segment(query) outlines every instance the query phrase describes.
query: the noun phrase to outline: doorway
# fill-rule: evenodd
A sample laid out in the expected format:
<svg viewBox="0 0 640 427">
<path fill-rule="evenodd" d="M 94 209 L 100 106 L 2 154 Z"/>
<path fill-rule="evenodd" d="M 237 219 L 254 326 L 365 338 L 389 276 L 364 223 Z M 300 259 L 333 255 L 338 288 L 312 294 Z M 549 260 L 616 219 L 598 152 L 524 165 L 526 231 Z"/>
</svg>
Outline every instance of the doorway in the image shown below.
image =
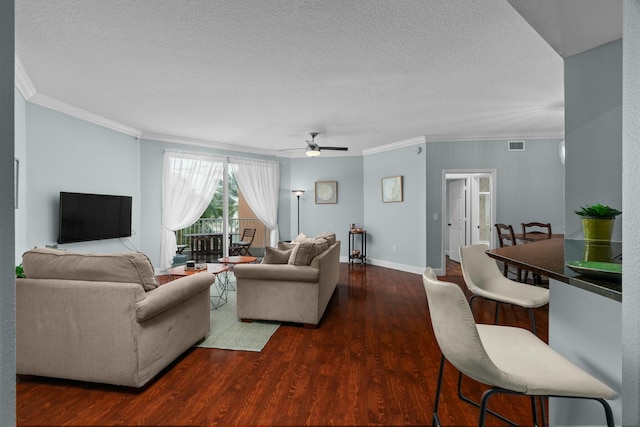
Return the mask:
<svg viewBox="0 0 640 427">
<path fill-rule="evenodd" d="M 493 249 L 494 245 L 494 238 L 491 225 L 495 223 L 496 190 L 496 170 L 457 170 L 453 171 L 443 170 L 442 209 L 444 218 L 442 232 L 442 265 L 443 275 L 446 275 L 446 261 L 448 256 L 452 261 L 459 262 L 459 247 L 472 244 L 484 243 Z"/>
</svg>

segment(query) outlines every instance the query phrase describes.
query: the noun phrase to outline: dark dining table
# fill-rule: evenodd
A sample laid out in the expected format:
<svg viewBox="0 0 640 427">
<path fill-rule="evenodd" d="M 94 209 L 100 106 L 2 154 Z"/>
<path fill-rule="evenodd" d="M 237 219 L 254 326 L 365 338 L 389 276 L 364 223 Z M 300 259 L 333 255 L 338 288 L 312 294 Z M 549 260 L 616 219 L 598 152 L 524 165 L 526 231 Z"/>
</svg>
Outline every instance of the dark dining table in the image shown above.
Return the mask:
<svg viewBox="0 0 640 427">
<path fill-rule="evenodd" d="M 564 234 L 552 234 L 550 238 L 547 233 L 527 233 L 526 236 L 521 233 L 514 234 L 516 239 L 525 242 L 535 242 L 543 240 L 552 239 L 564 239 Z"/>
<path fill-rule="evenodd" d="M 551 238 L 525 244 L 487 250 L 488 255 L 495 259 L 539 275 L 548 277 L 559 281 L 617 301 L 622 300 L 621 281 L 609 281 L 583 276 L 566 266 L 567 261 L 583 260 L 589 257 L 589 251 L 595 249 L 582 240 L 570 240 Z M 607 248 L 611 262 L 621 263 L 622 244 L 618 242 L 612 242 Z"/>
</svg>

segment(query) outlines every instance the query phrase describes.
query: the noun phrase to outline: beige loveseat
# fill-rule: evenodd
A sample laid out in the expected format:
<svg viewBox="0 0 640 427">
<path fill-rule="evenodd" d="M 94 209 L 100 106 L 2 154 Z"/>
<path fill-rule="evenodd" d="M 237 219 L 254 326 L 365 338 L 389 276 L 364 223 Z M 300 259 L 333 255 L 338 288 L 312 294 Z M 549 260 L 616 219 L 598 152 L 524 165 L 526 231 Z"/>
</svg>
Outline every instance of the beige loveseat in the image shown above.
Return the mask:
<svg viewBox="0 0 640 427">
<path fill-rule="evenodd" d="M 158 286 L 151 263 L 143 253 L 105 254 L 85 254 L 41 248 L 26 252 L 23 256 L 23 265 L 27 279 L 16 279 L 16 373 L 137 387 L 141 387 L 186 350 L 208 334 L 210 328 L 209 313 L 209 288 L 215 276 L 204 273 L 192 275 Z"/>
<path fill-rule="evenodd" d="M 286 252 L 280 263 L 244 264 L 235 266 L 234 271 L 237 282 L 237 317 L 244 321 L 255 320 L 265 320 L 302 323 L 305 327 L 316 328 L 337 285 L 339 274 L 340 241 L 336 241 L 333 234 L 333 239 L 325 250 L 305 261 L 297 262 L 287 259 Z M 267 248 L 266 259 L 274 248 Z"/>
</svg>

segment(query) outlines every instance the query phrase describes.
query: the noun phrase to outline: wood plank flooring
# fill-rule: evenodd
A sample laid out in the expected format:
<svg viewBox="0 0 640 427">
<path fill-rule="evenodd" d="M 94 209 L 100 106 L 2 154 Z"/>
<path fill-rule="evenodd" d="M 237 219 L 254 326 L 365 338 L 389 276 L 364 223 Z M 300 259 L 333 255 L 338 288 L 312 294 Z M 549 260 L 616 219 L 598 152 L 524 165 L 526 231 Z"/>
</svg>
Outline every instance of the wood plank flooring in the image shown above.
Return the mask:
<svg viewBox="0 0 640 427">
<path fill-rule="evenodd" d="M 192 348 L 142 389 L 135 389 L 38 377 L 17 376 L 17 421 L 19 426 L 40 425 L 126 426 L 134 425 L 187 426 L 239 425 L 243 426 L 342 425 L 431 425 L 437 370 L 441 355 L 432 331 L 421 276 L 379 267 L 341 264 L 339 283 L 318 329 L 311 330 L 295 325 L 282 325 L 261 353 L 197 348 Z M 439 417 L 445 426 L 477 425 L 477 409 L 460 401 L 456 394 L 457 370 L 447 363 Z M 506 414 L 523 425 L 531 425 L 529 399 L 515 396 L 494 396 L 490 407 Z M 500 309 L 500 323 L 528 327 L 528 314 L 522 309 L 505 306 Z M 474 308 L 477 322 L 492 322 L 494 303 L 480 301 Z M 465 377 L 462 390 L 471 397 L 478 400 L 485 387 Z M 547 311 L 544 307 L 535 313 L 539 336 L 547 340 Z M 444 279 L 458 283 L 466 290 L 461 276 L 448 276 Z M 502 425 L 499 421 L 489 416 L 489 425 Z M 458 272 L 453 265 L 447 269 L 449 275 Z"/>
</svg>

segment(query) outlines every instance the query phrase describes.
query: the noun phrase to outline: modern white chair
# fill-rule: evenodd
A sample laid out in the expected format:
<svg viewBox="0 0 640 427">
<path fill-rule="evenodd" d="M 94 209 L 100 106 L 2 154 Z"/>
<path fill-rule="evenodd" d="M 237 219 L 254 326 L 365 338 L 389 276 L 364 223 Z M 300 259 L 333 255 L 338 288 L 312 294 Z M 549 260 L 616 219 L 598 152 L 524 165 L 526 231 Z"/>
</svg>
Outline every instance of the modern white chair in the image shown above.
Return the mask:
<svg viewBox="0 0 640 427">
<path fill-rule="evenodd" d="M 491 387 L 482 394 L 478 426 L 484 426 L 487 411 L 512 425 L 517 425 L 507 418 L 486 409 L 489 399 L 493 394 L 502 393 L 523 395 L 531 397 L 533 424 L 546 426 L 546 415 L 542 406 L 542 420 L 538 418 L 537 397 L 565 397 L 597 400 L 604 407 L 607 426 L 615 426 L 611 408 L 605 399 L 612 400 L 618 397 L 613 390 L 563 357 L 526 329 L 506 326 L 476 324 L 465 296 L 460 287 L 453 283 L 439 281 L 431 268 L 427 267 L 423 275 L 423 282 L 427 297 L 432 326 L 439 346 L 443 354 L 439 370 L 432 423 L 437 426 L 441 425 L 438 416 L 438 408 L 445 358 L 462 374 Z"/>
<path fill-rule="evenodd" d="M 495 260 L 488 256 L 485 252 L 490 248 L 485 244 L 478 244 L 459 248 L 461 267 L 464 279 L 468 289 L 473 294 L 469 302 L 471 309 L 474 298 L 479 297 L 502 303 L 515 305 L 528 309 L 533 333 L 536 334 L 535 319 L 532 309 L 546 305 L 549 301 L 549 289 L 534 286 L 511 280 L 503 276 Z M 495 319 L 494 323 L 497 323 L 499 304 L 496 304 Z"/>
</svg>

